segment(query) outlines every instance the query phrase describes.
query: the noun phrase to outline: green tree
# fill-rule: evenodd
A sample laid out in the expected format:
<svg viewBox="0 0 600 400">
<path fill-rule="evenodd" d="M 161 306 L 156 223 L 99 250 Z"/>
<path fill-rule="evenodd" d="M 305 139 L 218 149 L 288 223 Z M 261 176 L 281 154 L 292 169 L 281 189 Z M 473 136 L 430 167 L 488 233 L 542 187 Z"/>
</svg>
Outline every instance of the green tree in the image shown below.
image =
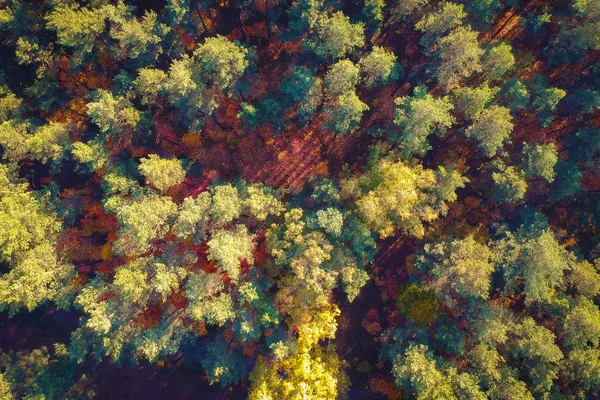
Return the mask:
<svg viewBox="0 0 600 400">
<path fill-rule="evenodd" d="M 232 282 L 237 282 L 240 275 L 240 263 L 242 259 L 247 261 L 249 265 L 253 265 L 253 251 L 255 246 L 253 242 L 254 235 L 250 234 L 245 225 L 237 225 L 231 230 L 219 230 L 213 233 L 208 243 L 208 258 L 216 260 L 219 270 L 226 273 Z"/>
<path fill-rule="evenodd" d="M 419 237 L 423 235 L 424 231 L 423 223 L 435 220 L 448 198 L 441 198 L 431 192 L 436 188 L 436 176 L 433 171 L 424 169 L 419 165 L 409 166 L 399 161 L 393 161 L 389 159 L 382 159 L 373 163 L 361 177 L 348 179 L 341 182 L 342 194 L 345 198 L 354 199 L 359 214 L 369 227 L 383 238 L 390 236 L 397 227 L 409 234 Z"/>
<path fill-rule="evenodd" d="M 323 95 L 322 96 L 323 84 L 322 79 L 315 77 L 311 71 L 307 68 L 302 66 L 291 66 L 292 75 L 284 78 L 281 84 L 280 89 L 283 93 L 289 95 L 292 99 L 293 103 L 297 104 L 297 108 L 296 112 L 302 121 L 305 122 L 309 120 L 321 104 Z"/>
<path fill-rule="evenodd" d="M 532 107 L 540 123 L 543 127 L 547 127 L 552 121 L 554 112 L 561 99 L 566 96 L 566 91 L 558 88 L 552 87 L 548 84 L 546 78 L 540 75 L 534 77 L 533 86 L 531 90 L 532 94 Z"/>
<path fill-rule="evenodd" d="M 482 59 L 482 71 L 485 78 L 493 81 L 500 80 L 505 74 L 513 69 L 515 65 L 515 58 L 512 52 L 512 46 L 506 43 L 501 43 L 487 49 Z"/>
<path fill-rule="evenodd" d="M 523 165 L 523 169 L 528 176 L 540 176 L 547 180 L 550 184 L 554 180 L 555 174 L 554 168 L 558 160 L 558 153 L 555 145 L 552 143 L 546 145 L 540 144 L 531 145 L 524 142 L 522 151 L 524 156 Z"/>
<path fill-rule="evenodd" d="M 495 201 L 501 203 L 509 203 L 523 200 L 527 189 L 527 182 L 525 178 L 525 173 L 517 167 L 511 166 L 503 168 L 499 171 L 492 173 L 492 179 L 494 183 L 494 189 L 493 196 Z"/>
<path fill-rule="evenodd" d="M 514 113 L 517 109 L 521 109 L 525 108 L 529 105 L 530 95 L 526 86 L 519 79 L 515 77 L 507 81 L 503 86 L 501 94 L 512 111 Z"/>
<path fill-rule="evenodd" d="M 116 97 L 108 90 L 100 89 L 92 93 L 92 102 L 88 103 L 88 108 L 87 112 L 93 123 L 97 125 L 101 132 L 115 135 L 119 134 L 125 129 L 135 129 L 140 121 L 141 117 L 141 112 L 134 107 L 129 100 L 121 96 Z"/>
<path fill-rule="evenodd" d="M 7 310 L 12 314 L 23 308 L 32 310 L 46 301 L 53 301 L 59 305 L 65 307 L 72 290 L 70 283 L 75 271 L 57 251 L 58 236 L 62 226 L 47 197 L 28 190 L 28 185 L 17 178 L 15 172 L 4 165 L 0 165 L 0 260 L 8 266 L 9 270 L 0 276 L 0 309 Z"/>
<path fill-rule="evenodd" d="M 438 40 L 437 43 L 428 54 L 432 56 L 432 67 L 439 84 L 446 90 L 450 90 L 459 86 L 464 78 L 468 78 L 475 73 L 482 71 L 481 58 L 485 52 L 480 47 L 477 40 L 477 33 L 470 28 L 459 26 L 452 31 L 447 35 Z"/>
<path fill-rule="evenodd" d="M 415 24 L 415 28 L 420 31 L 424 32 L 422 37 L 420 43 L 427 51 L 443 36 L 455 28 L 462 25 L 462 21 L 467 15 L 463 9 L 463 5 L 450 2 L 442 2 L 436 10 L 428 14 Z"/>
<path fill-rule="evenodd" d="M 152 240 L 162 238 L 168 231 L 169 227 L 169 223 L 177 214 L 177 205 L 168 197 L 164 197 L 149 193 L 129 200 L 115 196 L 110 198 L 109 202 L 105 203 L 105 208 L 110 212 L 114 212 L 120 224 L 119 236 L 114 246 L 114 250 L 116 254 L 127 255 L 132 255 L 141 254 L 151 249 L 152 245 Z"/>
<path fill-rule="evenodd" d="M 417 257 L 417 267 L 429 272 L 433 278 L 431 286 L 442 299 L 450 306 L 456 306 L 460 297 L 468 300 L 478 298 L 487 299 L 491 286 L 491 275 L 494 270 L 494 266 L 492 262 L 492 252 L 487 246 L 477 242 L 470 236 L 464 239 L 456 239 L 424 245 L 423 252 Z"/>
<path fill-rule="evenodd" d="M 374 46 L 370 53 L 359 60 L 359 64 L 362 77 L 362 82 L 368 87 L 374 87 L 398 80 L 403 74 L 402 66 L 397 61 L 397 59 L 393 52 L 388 51 L 381 47 Z"/>
<path fill-rule="evenodd" d="M 423 156 L 430 148 L 426 138 L 431 134 L 436 134 L 441 137 L 452 125 L 455 121 L 450 112 L 453 108 L 449 98 L 445 97 L 438 99 L 427 93 L 427 90 L 423 85 L 415 88 L 413 97 L 400 97 L 395 100 L 397 106 L 395 114 L 394 123 L 400 127 L 402 131 L 399 139 L 403 152 L 406 156 L 415 155 Z"/>
<path fill-rule="evenodd" d="M 242 204 L 239 195 L 238 189 L 230 184 L 224 184 L 222 185 L 216 185 L 211 187 L 211 191 L 212 199 L 210 213 L 218 222 L 225 224 L 239 217 Z"/>
<path fill-rule="evenodd" d="M 327 15 L 320 15 L 315 24 L 315 31 L 305 43 L 318 57 L 327 60 L 333 60 L 341 58 L 351 54 L 355 48 L 364 47 L 364 23 L 352 24 L 349 18 L 339 11 L 329 16 Z"/>
<path fill-rule="evenodd" d="M 325 85 L 329 92 L 338 96 L 350 91 L 354 90 L 359 81 L 359 69 L 352 61 L 345 59 L 337 62 L 330 67 L 325 77 Z"/>
<path fill-rule="evenodd" d="M 455 109 L 463 114 L 466 119 L 473 120 L 477 120 L 486 108 L 490 108 L 494 104 L 494 99 L 500 88 L 490 88 L 487 81 L 477 88 L 463 87 L 457 89 L 454 93 L 454 103 Z"/>
<path fill-rule="evenodd" d="M 96 8 L 83 7 L 78 9 L 61 4 L 46 16 L 47 26 L 51 30 L 56 31 L 57 35 L 58 43 L 64 46 L 74 48 L 82 56 L 92 51 L 96 45 L 98 38 L 105 28 L 105 20 L 107 17 L 107 11 L 104 7 Z"/>
<path fill-rule="evenodd" d="M 163 192 L 172 187 L 181 184 L 185 178 L 185 170 L 183 169 L 181 161 L 177 159 L 165 159 L 155 154 L 151 154 L 146 158 L 141 158 L 139 168 L 140 173 L 146 178 L 146 182 Z"/>
<path fill-rule="evenodd" d="M 506 140 L 509 139 L 514 127 L 512 121 L 512 117 L 508 108 L 494 105 L 494 106 L 484 109 L 473 123 L 466 129 L 465 134 L 468 137 L 473 137 L 478 140 L 480 148 L 486 157 L 491 157 L 497 154 L 502 148 Z"/>
<path fill-rule="evenodd" d="M 456 399 L 450 380 L 438 367 L 432 355 L 427 346 L 423 345 L 411 344 L 406 350 L 404 355 L 398 355 L 393 361 L 392 372 L 397 382 L 400 386 L 408 388 L 411 392 L 415 393 L 417 399 L 423 400 L 444 399 Z"/>
</svg>

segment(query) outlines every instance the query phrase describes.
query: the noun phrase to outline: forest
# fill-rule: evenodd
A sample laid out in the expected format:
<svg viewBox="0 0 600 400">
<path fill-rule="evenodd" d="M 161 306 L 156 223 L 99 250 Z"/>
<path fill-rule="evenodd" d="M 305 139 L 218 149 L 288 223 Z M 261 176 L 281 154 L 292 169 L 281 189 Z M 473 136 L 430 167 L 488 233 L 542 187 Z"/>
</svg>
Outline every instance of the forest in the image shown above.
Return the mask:
<svg viewBox="0 0 600 400">
<path fill-rule="evenodd" d="M 0 0 L 0 400 L 127 399 L 216 399 L 293 400 L 376 399 L 463 400 L 600 399 L 600 0 Z"/>
</svg>

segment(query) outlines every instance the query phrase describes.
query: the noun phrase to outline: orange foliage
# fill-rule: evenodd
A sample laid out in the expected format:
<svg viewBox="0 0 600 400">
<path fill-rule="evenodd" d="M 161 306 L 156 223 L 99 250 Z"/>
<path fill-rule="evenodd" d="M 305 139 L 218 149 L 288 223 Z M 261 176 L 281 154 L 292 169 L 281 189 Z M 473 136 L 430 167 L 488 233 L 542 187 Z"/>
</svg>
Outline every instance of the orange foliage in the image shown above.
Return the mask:
<svg viewBox="0 0 600 400">
<path fill-rule="evenodd" d="M 401 389 L 394 383 L 381 377 L 372 377 L 369 381 L 368 386 L 370 390 L 376 393 L 379 393 L 387 397 L 388 399 L 393 400 L 400 399 L 402 395 Z"/>
<path fill-rule="evenodd" d="M 133 322 L 134 324 L 140 326 L 143 330 L 151 328 L 159 323 L 161 318 L 161 307 L 160 303 L 155 305 L 146 306 L 143 311 Z"/>
<path fill-rule="evenodd" d="M 167 302 L 175 307 L 175 309 L 180 310 L 184 309 L 187 307 L 188 301 L 187 297 L 185 295 L 185 290 L 181 287 L 177 292 L 173 292 L 167 299 Z"/>
</svg>

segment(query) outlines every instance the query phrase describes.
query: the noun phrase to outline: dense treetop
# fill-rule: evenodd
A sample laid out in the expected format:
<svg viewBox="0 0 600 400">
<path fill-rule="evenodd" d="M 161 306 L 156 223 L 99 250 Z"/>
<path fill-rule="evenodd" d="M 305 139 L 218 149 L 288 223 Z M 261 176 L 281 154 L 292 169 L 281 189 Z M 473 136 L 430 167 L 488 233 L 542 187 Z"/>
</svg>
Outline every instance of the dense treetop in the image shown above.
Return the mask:
<svg viewBox="0 0 600 400">
<path fill-rule="evenodd" d="M 155 3 L 117 0 L 0 1 L 0 332 L 0 399 L 178 398 L 325 399 L 351 398 L 428 399 L 579 399 L 600 397 L 600 110 L 600 4 L 592 0 L 531 1 L 523 0 L 356 0 L 171 0 Z M 145 375 L 178 377 L 163 387 Z M 116 382 L 130 378 L 123 389 Z"/>
</svg>

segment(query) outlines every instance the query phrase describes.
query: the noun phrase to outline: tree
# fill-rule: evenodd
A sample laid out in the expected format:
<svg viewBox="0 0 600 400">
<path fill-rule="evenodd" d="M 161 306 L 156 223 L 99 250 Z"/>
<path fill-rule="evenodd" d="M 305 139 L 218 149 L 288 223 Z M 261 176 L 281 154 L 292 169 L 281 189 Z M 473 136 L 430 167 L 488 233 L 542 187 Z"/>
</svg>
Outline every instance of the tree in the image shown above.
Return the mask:
<svg viewBox="0 0 600 400">
<path fill-rule="evenodd" d="M 477 120 L 486 108 L 490 108 L 494 103 L 494 99 L 500 88 L 490 88 L 487 81 L 477 88 L 461 87 L 454 92 L 454 103 L 455 109 L 463 114 L 466 119 L 472 120 Z"/>
<path fill-rule="evenodd" d="M 179 119 L 185 126 L 194 131 L 198 131 L 203 127 L 205 120 L 217 108 L 216 97 L 217 93 L 223 93 L 229 96 L 233 95 L 243 75 L 252 68 L 253 53 L 245 47 L 222 36 L 218 36 L 211 38 L 207 38 L 204 43 L 194 50 L 192 58 L 187 55 L 172 62 L 164 82 L 164 90 L 170 102 L 179 112 Z"/>
<path fill-rule="evenodd" d="M 550 184 L 554 180 L 555 174 L 554 168 L 558 160 L 558 153 L 554 144 L 552 143 L 546 145 L 540 144 L 531 145 L 524 142 L 522 151 L 524 156 L 523 165 L 523 169 L 528 176 L 540 176 L 547 180 Z"/>
<path fill-rule="evenodd" d="M 553 186 L 556 190 L 552 197 L 556 200 L 568 198 L 579 194 L 583 189 L 581 181 L 583 174 L 577 162 L 566 160 L 568 161 L 559 161 L 555 167 L 556 175 Z"/>
<path fill-rule="evenodd" d="M 292 354 L 283 358 L 272 365 L 261 356 L 250 376 L 251 385 L 249 393 L 249 399 L 266 399 L 270 400 L 298 398 L 302 396 L 327 400 L 334 400 L 345 394 L 348 385 L 347 378 L 343 372 L 342 368 L 344 364 L 338 357 L 330 346 L 325 350 L 321 350 L 318 346 L 314 348 L 307 347 L 300 342 L 288 351 Z"/>
<path fill-rule="evenodd" d="M 423 250 L 417 259 L 417 267 L 429 272 L 434 279 L 430 285 L 447 305 L 456 306 L 460 297 L 470 300 L 476 298 L 487 299 L 491 284 L 491 277 L 494 267 L 491 261 L 492 253 L 487 246 L 478 243 L 470 236 L 464 239 L 456 239 L 424 245 Z"/>
<path fill-rule="evenodd" d="M 459 86 L 463 78 L 469 78 L 473 73 L 482 71 L 481 58 L 485 52 L 479 46 L 477 39 L 477 32 L 471 30 L 471 28 L 459 26 L 452 31 L 447 35 L 438 40 L 437 43 L 428 54 L 432 56 L 432 68 L 439 84 L 446 90 L 450 90 Z"/>
<path fill-rule="evenodd" d="M 158 15 L 153 11 L 146 11 L 139 21 L 132 13 L 132 9 L 121 2 L 114 6 L 107 6 L 105 8 L 111 28 L 109 32 L 111 38 L 117 41 L 118 45 L 112 48 L 117 59 L 130 60 L 134 60 L 138 62 L 147 62 L 150 60 L 155 60 L 162 52 L 161 42 L 170 30 L 168 26 L 158 21 Z"/>
<path fill-rule="evenodd" d="M 469 15 L 475 17 L 479 25 L 487 26 L 493 23 L 502 7 L 502 3 L 498 0 L 474 0 L 466 3 L 466 9 Z"/>
<path fill-rule="evenodd" d="M 100 89 L 92 93 L 92 102 L 88 103 L 88 115 L 103 133 L 107 133 L 115 135 L 119 134 L 125 129 L 135 129 L 141 118 L 141 113 L 133 106 L 129 100 L 121 96 L 114 97 L 111 92 L 103 89 Z"/>
<path fill-rule="evenodd" d="M 208 274 L 202 271 L 200 271 L 190 276 L 185 285 L 185 291 L 189 304 L 187 311 L 191 318 L 197 321 L 204 322 L 213 325 L 222 326 L 236 316 L 233 309 L 234 305 L 230 294 L 223 291 L 224 285 L 221 275 L 215 274 Z M 219 377 L 216 373 L 214 377 Z"/>
<path fill-rule="evenodd" d="M 249 50 L 245 47 L 230 41 L 225 37 L 221 36 L 217 36 L 213 38 L 207 38 L 204 43 L 195 50 L 193 54 L 194 58 L 197 62 L 199 77 L 202 81 L 208 81 L 210 86 L 221 89 L 226 93 L 232 93 L 236 83 L 250 66 L 250 60 L 251 56 Z"/>
<path fill-rule="evenodd" d="M 415 155 L 423 156 L 430 148 L 426 138 L 431 134 L 436 134 L 441 137 L 452 125 L 455 121 L 450 112 L 453 108 L 449 98 L 445 97 L 437 99 L 427 93 L 427 88 L 420 86 L 415 88 L 413 97 L 400 97 L 395 100 L 396 108 L 394 123 L 402 129 L 402 133 L 399 138 L 403 153 L 407 156 Z"/>
<path fill-rule="evenodd" d="M 177 159 L 165 159 L 155 154 L 151 154 L 146 158 L 141 158 L 139 168 L 140 173 L 146 178 L 146 182 L 163 192 L 172 187 L 181 184 L 185 178 L 185 172 L 181 164 L 181 161 Z"/>
<path fill-rule="evenodd" d="M 498 242 L 496 253 L 503 269 L 507 285 L 506 290 L 514 292 L 522 286 L 522 292 L 525 296 L 525 304 L 544 303 L 549 303 L 555 294 L 555 288 L 560 287 L 564 281 L 564 274 L 570 267 L 570 256 L 566 251 L 556 240 L 553 233 L 548 229 L 535 228 L 534 232 L 527 234 L 522 232 L 515 235 L 507 233 L 505 238 Z"/>
<path fill-rule="evenodd" d="M 391 20 L 395 22 L 398 20 L 403 20 L 409 17 L 413 17 L 421 15 L 421 12 L 416 11 L 426 9 L 426 7 L 431 0 L 395 0 L 389 5 L 390 9 Z"/>
<path fill-rule="evenodd" d="M 562 328 L 562 337 L 566 344 L 573 348 L 596 348 L 600 342 L 600 311 L 593 301 L 584 297 L 580 296 L 571 301 L 571 307 L 566 314 L 564 318 L 564 322 Z"/>
<path fill-rule="evenodd" d="M 0 261 L 9 267 L 0 277 L 0 309 L 7 310 L 12 314 L 21 309 L 32 310 L 47 301 L 54 301 L 60 306 L 66 306 L 72 289 L 70 283 L 75 271 L 57 251 L 58 236 L 62 225 L 47 198 L 37 195 L 27 189 L 28 185 L 17 178 L 15 172 L 2 164 L 0 168 Z"/>
<path fill-rule="evenodd" d="M 146 105 L 150 105 L 154 104 L 158 96 L 163 90 L 167 76 L 165 72 L 159 69 L 147 68 L 142 68 L 138 70 L 138 75 L 134 81 L 133 84 L 139 94 L 142 104 Z"/>
<path fill-rule="evenodd" d="M 487 49 L 482 59 L 482 70 L 485 77 L 492 81 L 500 80 L 505 74 L 513 69 L 515 65 L 515 58 L 512 52 L 512 46 L 504 42 Z"/>
<path fill-rule="evenodd" d="M 529 104 L 530 99 L 530 95 L 525 85 L 519 79 L 515 77 L 507 81 L 504 85 L 501 92 L 503 97 L 513 113 L 518 109 L 526 108 Z"/>
<path fill-rule="evenodd" d="M 302 66 L 291 66 L 292 75 L 284 78 L 280 86 L 280 90 L 291 97 L 293 102 L 297 104 L 297 108 L 296 112 L 302 121 L 305 122 L 309 120 L 321 104 L 322 100 L 322 92 L 323 84 L 322 79 L 315 77 L 311 71 L 307 68 Z"/>
<path fill-rule="evenodd" d="M 492 179 L 494 183 L 494 201 L 501 203 L 508 203 L 520 201 L 524 198 L 527 188 L 527 182 L 525 178 L 525 173 L 517 167 L 511 166 L 502 168 L 498 171 L 492 173 Z"/>
<path fill-rule="evenodd" d="M 93 8 L 84 7 L 77 9 L 61 4 L 46 16 L 48 29 L 56 31 L 59 44 L 69 47 L 72 47 L 81 54 L 80 57 L 92 51 L 97 42 L 97 38 L 105 29 L 106 10 L 104 7 L 91 9 Z"/>
<path fill-rule="evenodd" d="M 237 188 L 229 184 L 224 184 L 222 185 L 218 185 L 211 187 L 211 193 L 212 199 L 210 213 L 218 222 L 225 224 L 239 217 L 241 210 L 241 202 Z"/>
<path fill-rule="evenodd" d="M 398 80 L 403 74 L 402 66 L 397 61 L 397 59 L 393 52 L 389 51 L 377 46 L 374 46 L 370 53 L 359 60 L 359 64 L 362 77 L 362 82 L 368 87 L 374 87 Z"/>
<path fill-rule="evenodd" d="M 338 96 L 346 92 L 354 90 L 359 81 L 359 69 L 352 61 L 345 59 L 337 62 L 330 67 L 325 77 L 325 85 L 329 92 Z"/>
<path fill-rule="evenodd" d="M 177 207 L 173 201 L 168 197 L 163 197 L 150 193 L 131 200 L 119 198 L 112 198 L 110 203 L 105 203 L 105 206 L 109 212 L 114 212 L 120 224 L 119 236 L 114 246 L 114 250 L 116 254 L 127 255 L 142 254 L 151 248 L 152 240 L 164 237 L 169 228 L 168 224 L 177 214 Z"/>
<path fill-rule="evenodd" d="M 368 105 L 361 101 L 360 99 L 354 91 L 350 91 L 342 94 L 336 97 L 332 104 L 328 104 L 324 106 L 324 111 L 327 117 L 326 123 L 329 128 L 335 130 L 336 134 L 341 134 L 343 135 L 355 131 L 358 127 L 362 118 L 363 113 L 369 109 Z"/>
<path fill-rule="evenodd" d="M 390 236 L 397 227 L 409 234 L 419 237 L 423 235 L 424 231 L 423 223 L 435 220 L 442 205 L 448 199 L 438 198 L 430 194 L 436 185 L 436 177 L 433 171 L 424 169 L 418 164 L 411 167 L 399 161 L 393 161 L 389 159 L 376 160 L 360 178 L 350 178 L 341 183 L 343 196 L 354 200 L 358 211 L 361 217 L 370 228 L 375 231 L 383 238 Z"/>
<path fill-rule="evenodd" d="M 437 366 L 427 346 L 422 345 L 411 344 L 406 350 L 403 355 L 398 355 L 393 361 L 392 372 L 398 384 L 409 389 L 416 394 L 417 399 L 430 400 L 443 398 L 448 399 L 456 399 L 449 379 Z"/>
<path fill-rule="evenodd" d="M 305 43 L 318 57 L 327 60 L 333 60 L 345 57 L 351 54 L 355 48 L 364 46 L 364 23 L 352 24 L 349 18 L 339 11 L 329 16 L 327 15 L 322 15 L 316 20 L 315 31 Z"/>
<path fill-rule="evenodd" d="M 513 334 L 514 336 L 510 346 L 509 351 L 514 356 L 526 359 L 530 366 L 525 368 L 525 372 L 529 375 L 532 380 L 534 391 L 540 393 L 549 393 L 555 378 L 556 380 L 558 369 L 558 363 L 563 357 L 561 350 L 555 343 L 555 335 L 545 327 L 538 325 L 532 318 L 528 317 L 515 327 Z"/>
<path fill-rule="evenodd" d="M 240 275 L 240 262 L 243 258 L 251 266 L 253 263 L 254 235 L 249 234 L 247 227 L 244 225 L 237 225 L 231 230 L 219 230 L 213 233 L 211 238 L 208 242 L 208 258 L 216 260 L 219 270 L 226 273 L 232 282 L 237 282 Z"/>
<path fill-rule="evenodd" d="M 373 35 L 377 33 L 381 27 L 384 17 L 383 11 L 385 6 L 385 0 L 365 0 L 364 5 L 362 11 L 362 15 L 366 23 L 366 30 L 368 34 Z"/>
<path fill-rule="evenodd" d="M 209 342 L 206 350 L 206 354 L 201 360 L 203 368 L 207 371 L 209 378 L 211 384 L 218 382 L 223 388 L 236 383 L 246 375 L 246 369 L 244 361 L 240 355 L 228 348 L 227 344 L 220 340 Z"/>
<path fill-rule="evenodd" d="M 479 142 L 479 146 L 485 156 L 490 157 L 494 156 L 502 148 L 504 143 L 510 136 L 514 127 L 512 121 L 512 117 L 508 108 L 500 106 L 493 106 L 482 111 L 474 122 L 466 129 L 465 134 L 468 137 L 475 137 Z"/>
<path fill-rule="evenodd" d="M 552 121 L 554 112 L 561 99 L 566 96 L 566 91 L 549 86 L 545 77 L 539 75 L 534 78 L 532 90 L 532 107 L 542 126 L 547 127 Z"/>
<path fill-rule="evenodd" d="M 443 2 L 436 10 L 424 16 L 420 21 L 415 24 L 415 28 L 420 31 L 425 32 L 419 43 L 424 47 L 425 51 L 429 51 L 436 42 L 447 33 L 453 29 L 462 25 L 462 21 L 467 15 L 463 10 L 463 5 L 450 2 Z"/>
</svg>

